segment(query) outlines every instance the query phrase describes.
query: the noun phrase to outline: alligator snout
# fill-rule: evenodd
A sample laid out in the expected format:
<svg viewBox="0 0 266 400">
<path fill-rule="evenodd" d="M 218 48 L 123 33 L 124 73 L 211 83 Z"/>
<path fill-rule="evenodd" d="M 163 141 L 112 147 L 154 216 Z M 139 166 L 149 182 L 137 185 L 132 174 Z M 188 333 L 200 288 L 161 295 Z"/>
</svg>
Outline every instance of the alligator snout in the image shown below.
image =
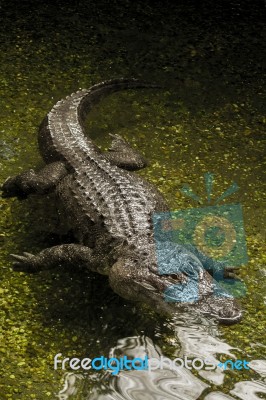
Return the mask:
<svg viewBox="0 0 266 400">
<path fill-rule="evenodd" d="M 225 309 L 219 310 L 219 313 L 218 318 L 219 322 L 226 324 L 232 324 L 238 322 L 242 319 L 242 311 L 236 306 L 231 307 L 233 308 L 227 307 L 223 308 Z"/>
<path fill-rule="evenodd" d="M 242 318 L 242 311 L 239 305 L 233 297 L 218 297 L 211 295 L 206 298 L 201 300 L 198 304 L 198 308 L 201 313 L 208 316 L 213 317 L 220 323 L 230 325 L 228 324 L 233 324 L 239 322 Z"/>
</svg>

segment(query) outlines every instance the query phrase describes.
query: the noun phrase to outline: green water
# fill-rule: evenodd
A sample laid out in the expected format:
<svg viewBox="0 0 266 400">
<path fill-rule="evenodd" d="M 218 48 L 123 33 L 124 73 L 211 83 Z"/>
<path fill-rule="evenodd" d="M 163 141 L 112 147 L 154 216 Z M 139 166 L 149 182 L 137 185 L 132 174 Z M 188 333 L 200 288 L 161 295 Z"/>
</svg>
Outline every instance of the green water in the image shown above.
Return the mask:
<svg viewBox="0 0 266 400">
<path fill-rule="evenodd" d="M 38 125 L 57 100 L 80 88 L 86 88 L 100 81 L 118 77 L 139 77 L 164 84 L 164 89 L 142 90 L 112 95 L 95 108 L 86 124 L 90 135 L 104 148 L 108 145 L 107 132 L 118 133 L 136 146 L 150 160 L 150 167 L 140 173 L 158 186 L 174 210 L 203 206 L 186 197 L 179 191 L 184 183 L 190 184 L 195 192 L 205 199 L 204 173 L 209 171 L 215 174 L 214 198 L 218 198 L 235 180 L 241 189 L 220 204 L 242 203 L 249 262 L 239 270 L 247 288 L 246 296 L 241 300 L 245 313 L 242 323 L 228 327 L 219 327 L 220 338 L 239 350 L 234 353 L 249 360 L 265 358 L 265 229 L 263 163 L 266 118 L 263 112 L 263 84 L 262 80 L 263 56 L 260 49 L 262 24 L 260 4 L 230 2 L 226 5 L 218 1 L 216 11 L 207 0 L 200 7 L 189 1 L 163 7 L 149 3 L 115 2 L 111 5 L 104 2 L 88 2 L 41 4 L 36 6 L 34 2 L 19 5 L 12 1 L 2 7 L 0 30 L 1 53 L 0 84 L 1 180 L 42 163 L 36 141 Z M 113 293 L 105 277 L 89 276 L 83 271 L 53 271 L 30 276 L 12 272 L 9 253 L 35 252 L 56 242 L 56 235 L 50 233 L 58 223 L 53 197 L 25 200 L 6 199 L 1 201 L 1 256 L 0 319 L 0 356 L 1 362 L 0 399 L 52 399 L 62 386 L 62 371 L 53 371 L 53 356 L 58 353 L 74 357 L 106 355 L 119 338 L 137 335 L 147 335 L 171 358 L 178 345 L 173 333 L 160 318 L 149 310 L 124 301 Z M 226 394 L 237 381 L 259 379 L 254 371 L 226 373 L 225 383 L 218 389 Z M 96 382 L 88 377 L 87 386 L 92 387 Z M 213 384 L 209 390 L 217 389 Z"/>
</svg>

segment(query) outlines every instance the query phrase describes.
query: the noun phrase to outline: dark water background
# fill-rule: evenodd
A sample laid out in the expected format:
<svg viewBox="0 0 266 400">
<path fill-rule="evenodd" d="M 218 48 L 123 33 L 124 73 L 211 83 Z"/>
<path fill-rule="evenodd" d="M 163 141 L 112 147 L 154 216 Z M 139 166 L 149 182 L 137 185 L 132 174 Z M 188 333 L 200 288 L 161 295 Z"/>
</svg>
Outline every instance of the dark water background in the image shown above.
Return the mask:
<svg viewBox="0 0 266 400">
<path fill-rule="evenodd" d="M 31 276 L 12 272 L 9 254 L 24 251 L 36 252 L 57 242 L 56 230 L 58 223 L 53 197 L 33 198 L 25 201 L 3 200 L 1 204 L 1 250 L 0 327 L 0 399 L 55 399 L 98 399 L 247 399 L 266 398 L 265 333 L 265 187 L 263 163 L 265 152 L 265 97 L 263 75 L 265 68 L 265 37 L 263 29 L 265 10 L 263 2 L 239 0 L 157 2 L 103 1 L 56 1 L 52 3 L 31 1 L 0 1 L 0 40 L 1 44 L 0 87 L 1 181 L 30 167 L 41 166 L 42 162 L 37 150 L 36 133 L 41 120 L 57 100 L 80 88 L 85 88 L 100 81 L 120 77 L 136 77 L 164 84 L 163 90 L 143 90 L 113 95 L 103 101 L 91 114 L 87 124 L 90 135 L 106 148 L 108 132 L 119 133 L 142 151 L 150 161 L 150 167 L 141 173 L 157 185 L 167 198 L 173 210 L 202 206 L 183 196 L 179 190 L 186 182 L 206 200 L 203 175 L 208 171 L 213 172 L 216 178 L 213 195 L 215 199 L 235 180 L 241 189 L 221 204 L 241 203 L 243 207 L 249 263 L 241 268 L 240 275 L 247 287 L 246 296 L 241 299 L 245 313 L 243 322 L 229 327 L 218 327 L 211 321 L 199 321 L 182 314 L 178 320 L 162 319 L 146 308 L 125 301 L 114 294 L 108 286 L 106 278 L 99 276 L 88 276 L 85 272 L 60 270 Z M 162 354 L 168 357 L 213 355 L 221 361 L 234 356 L 254 362 L 251 370 L 193 374 L 187 370 L 175 375 L 169 370 L 157 371 L 152 374 L 124 372 L 114 379 L 108 374 L 67 374 L 53 369 L 53 356 L 59 352 L 66 357 L 93 357 L 112 354 L 145 355 L 158 356 Z"/>
</svg>

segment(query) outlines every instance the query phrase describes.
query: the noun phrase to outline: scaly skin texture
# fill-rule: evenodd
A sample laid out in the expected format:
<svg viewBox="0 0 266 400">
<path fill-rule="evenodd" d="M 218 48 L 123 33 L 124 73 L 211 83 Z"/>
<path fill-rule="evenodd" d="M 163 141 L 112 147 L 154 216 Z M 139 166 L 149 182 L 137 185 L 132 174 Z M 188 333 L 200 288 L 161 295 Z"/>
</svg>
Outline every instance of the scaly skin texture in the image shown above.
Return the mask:
<svg viewBox="0 0 266 400">
<path fill-rule="evenodd" d="M 232 323 L 241 320 L 241 311 L 232 296 L 218 297 L 214 295 L 213 281 L 206 268 L 211 269 L 212 261 L 191 247 L 186 248 L 176 245 L 176 265 L 171 265 L 171 273 L 160 275 L 158 270 L 152 220 L 154 213 L 168 211 L 168 207 L 162 196 L 155 187 L 132 171 L 145 167 L 147 163 L 143 157 L 118 135 L 111 135 L 113 139 L 111 147 L 108 152 L 103 153 L 84 133 L 83 123 L 87 113 L 104 95 L 120 90 L 131 88 L 158 87 L 131 79 L 119 79 L 101 83 L 92 87 L 88 90 L 81 90 L 56 103 L 42 123 L 39 130 L 39 149 L 47 166 L 37 172 L 31 170 L 6 180 L 2 187 L 3 197 L 15 196 L 22 199 L 31 194 L 42 194 L 55 191 L 61 203 L 68 225 L 74 232 L 76 243 L 60 245 L 45 249 L 36 255 L 25 253 L 21 255 L 14 255 L 14 271 L 36 272 L 70 264 L 84 267 L 102 274 L 109 275 L 109 282 L 114 291 L 126 299 L 143 301 L 159 312 L 174 314 L 181 308 L 187 307 L 216 318 L 219 322 Z M 164 292 L 169 286 L 178 285 L 182 293 L 182 285 L 189 279 L 196 281 L 198 289 L 198 299 L 193 302 L 176 301 L 167 303 L 164 298 Z M 162 237 L 162 251 L 168 252 L 169 243 Z"/>
</svg>

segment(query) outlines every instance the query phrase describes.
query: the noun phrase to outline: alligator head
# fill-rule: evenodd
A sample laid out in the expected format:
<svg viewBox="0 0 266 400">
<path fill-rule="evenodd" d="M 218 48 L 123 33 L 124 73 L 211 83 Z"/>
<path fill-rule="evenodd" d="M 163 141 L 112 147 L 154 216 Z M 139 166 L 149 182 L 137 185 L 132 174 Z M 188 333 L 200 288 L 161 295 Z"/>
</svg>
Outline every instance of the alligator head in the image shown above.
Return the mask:
<svg viewBox="0 0 266 400">
<path fill-rule="evenodd" d="M 143 302 L 147 304 L 153 309 L 161 313 L 173 315 L 182 309 L 191 309 L 200 314 L 215 318 L 219 322 L 225 324 L 232 324 L 240 321 L 242 317 L 242 313 L 240 308 L 233 296 L 221 289 L 218 284 L 204 268 L 198 258 L 193 254 L 189 252 L 177 251 L 166 258 L 165 265 L 160 267 L 160 271 L 158 271 L 158 255 L 155 264 L 152 258 L 144 260 L 140 265 L 139 258 L 120 258 L 114 265 L 111 270 L 109 275 L 110 283 L 114 291 L 126 299 Z M 178 249 L 184 249 L 180 245 Z M 168 248 L 165 244 L 163 248 Z"/>
</svg>

